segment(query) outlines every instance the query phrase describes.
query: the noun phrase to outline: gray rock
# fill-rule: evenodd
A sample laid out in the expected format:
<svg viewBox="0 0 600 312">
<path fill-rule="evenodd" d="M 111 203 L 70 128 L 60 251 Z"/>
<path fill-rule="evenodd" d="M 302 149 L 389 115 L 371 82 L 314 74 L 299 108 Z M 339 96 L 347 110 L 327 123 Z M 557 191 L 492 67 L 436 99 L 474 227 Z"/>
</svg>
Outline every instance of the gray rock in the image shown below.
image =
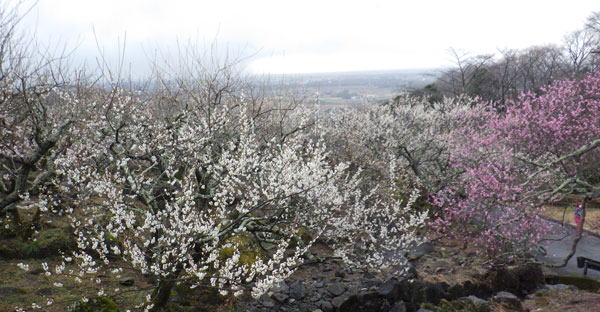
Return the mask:
<svg viewBox="0 0 600 312">
<path fill-rule="evenodd" d="M 0 287 L 0 295 L 7 295 L 5 296 L 14 295 L 18 295 L 25 294 L 28 292 L 23 289 L 14 287 Z"/>
<path fill-rule="evenodd" d="M 321 301 L 320 306 L 320 308 L 325 312 L 329 312 L 334 311 L 334 307 L 332 303 L 328 301 Z"/>
<path fill-rule="evenodd" d="M 560 290 L 558 291 L 574 289 L 575 287 L 571 285 L 561 284 L 557 284 L 551 285 L 553 284 L 549 284 L 545 285 L 541 288 L 548 290 Z"/>
<path fill-rule="evenodd" d="M 480 304 L 487 304 L 487 301 L 476 296 L 472 295 L 469 296 L 465 297 L 458 298 L 460 299 L 458 300 L 463 300 L 470 301 L 475 304 L 477 305 Z"/>
<path fill-rule="evenodd" d="M 314 294 L 308 298 L 308 301 L 312 302 L 316 302 L 320 301 L 322 297 L 317 293 Z"/>
<path fill-rule="evenodd" d="M 320 281 L 316 283 L 315 282 L 314 287 L 319 288 L 321 288 L 325 286 L 325 283 L 322 281 Z"/>
<path fill-rule="evenodd" d="M 58 291 L 56 287 L 52 288 L 53 287 L 47 287 L 36 291 L 36 294 L 42 296 L 46 296 L 53 295 L 57 293 L 58 293 Z"/>
<path fill-rule="evenodd" d="M 287 294 L 279 292 L 273 294 L 272 298 L 276 301 L 283 304 L 284 303 L 286 302 L 289 297 Z"/>
<path fill-rule="evenodd" d="M 498 303 L 507 308 L 515 310 L 522 310 L 522 306 L 521 302 L 517 296 L 509 292 L 504 291 L 500 291 L 502 292 L 499 292 L 491 298 L 491 301 L 494 302 Z"/>
<path fill-rule="evenodd" d="M 345 292 L 346 290 L 346 289 L 342 284 L 338 283 L 334 283 L 327 286 L 327 291 L 334 296 L 339 296 Z"/>
<path fill-rule="evenodd" d="M 126 277 L 119 279 L 118 283 L 123 286 L 130 286 L 134 285 L 135 279 L 131 277 Z"/>
<path fill-rule="evenodd" d="M 289 287 L 285 281 L 283 281 L 277 284 L 273 287 L 273 291 L 276 292 L 286 293 L 286 295 L 289 291 Z"/>
<path fill-rule="evenodd" d="M 399 299 L 401 294 L 402 287 L 401 282 L 395 279 L 390 279 L 385 282 L 379 287 L 377 291 L 379 295 L 388 299 L 393 302 Z"/>
<path fill-rule="evenodd" d="M 434 312 L 434 311 L 427 309 L 421 308 L 416 311 L 418 312 Z"/>
<path fill-rule="evenodd" d="M 427 242 L 416 247 L 412 250 L 408 252 L 406 258 L 411 261 L 417 260 L 426 254 L 434 251 L 434 249 L 433 245 Z"/>
<path fill-rule="evenodd" d="M 289 285 L 289 296 L 297 300 L 301 300 L 306 295 L 306 291 L 302 281 L 296 280 Z"/>
<path fill-rule="evenodd" d="M 331 300 L 331 304 L 332 304 L 334 308 L 339 309 L 340 306 L 346 301 L 347 297 L 342 295 L 343 296 L 340 296 L 336 297 Z"/>
<path fill-rule="evenodd" d="M 405 312 L 407 311 L 405 303 L 402 301 L 398 301 L 390 308 L 389 312 Z"/>
<path fill-rule="evenodd" d="M 512 293 L 505 291 L 501 291 L 497 293 L 493 296 L 493 298 L 506 299 L 517 299 L 518 301 L 518 297 Z"/>
<path fill-rule="evenodd" d="M 29 271 L 29 274 L 36 275 L 38 275 L 45 272 L 42 268 L 35 268 L 37 269 L 33 269 Z"/>
<path fill-rule="evenodd" d="M 274 300 L 270 299 L 272 298 L 264 297 L 266 298 L 261 299 L 261 304 L 266 307 L 268 308 L 272 308 L 275 307 L 276 304 Z"/>
</svg>

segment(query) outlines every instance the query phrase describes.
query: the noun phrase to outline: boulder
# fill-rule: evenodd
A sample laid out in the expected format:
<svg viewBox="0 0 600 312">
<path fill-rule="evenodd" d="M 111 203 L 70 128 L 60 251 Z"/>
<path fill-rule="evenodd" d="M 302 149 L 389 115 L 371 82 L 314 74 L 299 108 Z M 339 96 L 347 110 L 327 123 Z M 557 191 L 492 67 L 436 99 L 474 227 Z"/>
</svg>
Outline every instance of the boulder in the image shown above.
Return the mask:
<svg viewBox="0 0 600 312">
<path fill-rule="evenodd" d="M 483 278 L 483 283 L 495 292 L 500 291 L 507 291 L 520 296 L 523 296 L 531 292 L 545 284 L 544 276 L 541 267 L 538 265 L 531 264 L 531 265 L 518 266 L 514 267 L 500 267 L 494 268 L 488 271 Z"/>
<path fill-rule="evenodd" d="M 322 301 L 317 305 L 319 305 L 321 309 L 325 312 L 331 312 L 335 310 L 335 309 L 332 303 L 328 301 Z"/>
<path fill-rule="evenodd" d="M 337 307 L 338 311 L 351 312 L 379 312 L 390 311 L 391 305 L 388 300 L 381 296 L 376 292 L 363 292 L 365 293 L 354 294 L 344 299 L 342 303 Z"/>
<path fill-rule="evenodd" d="M 134 285 L 135 281 L 134 278 L 130 277 L 125 277 L 120 279 L 119 279 L 118 283 L 123 286 L 130 286 Z"/>
<path fill-rule="evenodd" d="M 346 287 L 344 287 L 344 285 L 340 283 L 333 283 L 327 286 L 327 290 L 332 296 L 336 297 L 341 295 L 346 291 Z"/>
<path fill-rule="evenodd" d="M 409 261 L 413 261 L 417 260 L 426 254 L 430 253 L 434 251 L 434 246 L 430 243 L 426 242 L 416 247 L 412 250 L 407 253 L 406 257 Z"/>
<path fill-rule="evenodd" d="M 306 290 L 302 281 L 296 280 L 289 285 L 289 296 L 292 298 L 296 300 L 300 300 L 305 297 L 306 293 Z"/>
<path fill-rule="evenodd" d="M 508 309 L 510 309 L 516 311 L 522 311 L 523 309 L 521 302 L 517 296 L 509 292 L 504 291 L 500 291 L 502 292 L 499 292 L 491 298 L 491 301 L 499 304 Z"/>
<path fill-rule="evenodd" d="M 407 312 L 406 306 L 404 302 L 403 301 L 399 301 L 395 303 L 394 304 L 390 309 L 389 312 Z"/>
<path fill-rule="evenodd" d="M 403 282 L 396 279 L 390 279 L 383 283 L 378 289 L 378 294 L 392 302 L 396 301 L 402 297 L 403 289 L 407 288 L 403 286 Z"/>
<path fill-rule="evenodd" d="M 276 301 L 282 304 L 286 302 L 287 301 L 289 297 L 287 294 L 279 292 L 275 292 L 271 297 Z"/>
<path fill-rule="evenodd" d="M 551 285 L 553 284 L 546 284 L 548 285 L 544 285 L 539 289 L 544 290 L 548 290 L 552 291 L 555 290 L 560 291 L 576 289 L 576 287 L 571 285 L 561 284 L 557 284 Z"/>
</svg>

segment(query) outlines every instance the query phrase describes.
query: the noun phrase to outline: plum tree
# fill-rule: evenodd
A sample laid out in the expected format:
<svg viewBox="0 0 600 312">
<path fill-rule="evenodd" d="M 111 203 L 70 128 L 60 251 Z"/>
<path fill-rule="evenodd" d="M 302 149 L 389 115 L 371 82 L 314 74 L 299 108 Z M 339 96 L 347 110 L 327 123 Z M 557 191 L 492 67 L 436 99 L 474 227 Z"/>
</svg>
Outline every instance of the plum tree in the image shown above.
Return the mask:
<svg viewBox="0 0 600 312">
<path fill-rule="evenodd" d="M 454 167 L 463 172 L 458 185 L 437 197 L 437 203 L 444 208 L 443 218 L 438 221 L 439 228 L 451 229 L 454 236 L 477 244 L 500 261 L 524 255 L 544 237 L 548 225 L 538 217 L 543 204 L 572 193 L 583 194 L 586 199 L 595 198 L 600 195 L 598 168 L 600 158 L 600 75 L 597 71 L 586 75 L 582 80 L 561 80 L 543 88 L 540 95 L 525 93 L 507 107 L 506 111 L 500 114 L 485 108 L 476 109 L 463 117 L 463 126 L 455 133 L 453 142 L 456 148 L 450 157 Z"/>
</svg>

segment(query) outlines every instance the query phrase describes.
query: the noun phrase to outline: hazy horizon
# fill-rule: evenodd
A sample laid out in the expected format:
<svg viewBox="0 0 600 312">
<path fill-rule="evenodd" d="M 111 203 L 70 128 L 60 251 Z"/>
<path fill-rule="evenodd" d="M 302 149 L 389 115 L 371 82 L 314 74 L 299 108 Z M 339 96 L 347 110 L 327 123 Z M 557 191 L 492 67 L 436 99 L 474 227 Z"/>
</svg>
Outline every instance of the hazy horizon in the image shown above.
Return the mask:
<svg viewBox="0 0 600 312">
<path fill-rule="evenodd" d="M 147 59 L 176 49 L 180 45 L 191 42 L 199 46 L 217 45 L 219 50 L 244 59 L 244 65 L 251 74 L 295 74 L 390 70 L 433 69 L 450 66 L 452 62 L 447 50 L 451 47 L 474 54 L 493 53 L 500 49 L 516 49 L 535 45 L 560 44 L 565 34 L 583 27 L 586 17 L 599 8 L 596 1 L 578 1 L 578 6 L 566 6 L 563 1 L 517 1 L 489 2 L 464 0 L 458 1 L 430 1 L 426 3 L 415 3 L 403 1 L 308 1 L 302 2 L 270 1 L 196 1 L 176 0 L 167 2 L 156 0 L 143 0 L 115 1 L 39 0 L 23 21 L 24 29 L 36 34 L 39 41 L 48 45 L 64 44 L 77 49 L 75 53 L 79 59 L 93 62 L 101 49 L 109 59 L 115 59 L 119 53 L 119 46 L 125 42 L 127 63 L 133 72 L 147 71 Z M 33 1 L 26 1 L 21 10 L 34 5 Z M 17 1 L 7 1 L 14 5 Z"/>
</svg>

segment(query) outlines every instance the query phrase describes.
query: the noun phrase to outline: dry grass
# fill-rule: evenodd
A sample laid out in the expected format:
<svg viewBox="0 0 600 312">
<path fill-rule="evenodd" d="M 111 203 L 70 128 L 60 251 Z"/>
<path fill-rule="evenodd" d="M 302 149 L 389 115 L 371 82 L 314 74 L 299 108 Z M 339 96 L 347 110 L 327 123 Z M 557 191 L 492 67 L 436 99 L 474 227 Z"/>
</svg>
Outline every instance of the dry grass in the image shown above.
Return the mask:
<svg viewBox="0 0 600 312">
<path fill-rule="evenodd" d="M 559 222 L 575 226 L 574 215 L 574 209 L 575 205 L 574 204 L 570 205 L 556 206 L 554 205 L 550 206 L 546 206 L 545 212 L 541 213 L 546 217 L 550 218 Z M 586 211 L 586 219 L 584 227 L 585 230 L 598 234 L 600 234 L 600 208 L 587 208 Z"/>
<path fill-rule="evenodd" d="M 561 291 L 545 291 L 537 293 L 533 298 L 525 301 L 523 305 L 527 309 L 532 312 L 560 311 L 579 312 L 585 312 L 600 311 L 600 294 L 579 290 L 565 290 Z"/>
<path fill-rule="evenodd" d="M 47 262 L 51 268 L 58 264 L 58 260 L 47 259 L 41 260 L 27 259 L 25 260 L 0 260 L 0 312 L 15 311 L 15 307 L 24 307 L 27 311 L 33 302 L 43 306 L 42 310 L 50 312 L 67 311 L 68 307 L 78 302 L 84 297 L 91 298 L 96 297 L 100 286 L 110 289 L 120 288 L 115 301 L 120 308 L 133 308 L 133 305 L 143 302 L 147 291 L 134 291 L 147 286 L 141 276 L 128 272 L 124 275 L 135 277 L 136 286 L 128 287 L 119 286 L 116 280 L 99 284 L 92 280 L 88 279 L 79 283 L 64 275 L 53 275 L 47 276 L 40 271 L 42 262 Z M 31 269 L 27 272 L 17 267 L 17 263 L 28 263 Z M 105 277 L 114 275 L 107 271 L 98 274 Z M 47 307 L 48 299 L 52 299 L 55 303 Z M 53 283 L 62 283 L 64 287 L 56 287 Z M 67 265 L 67 270 L 72 268 Z"/>
</svg>

